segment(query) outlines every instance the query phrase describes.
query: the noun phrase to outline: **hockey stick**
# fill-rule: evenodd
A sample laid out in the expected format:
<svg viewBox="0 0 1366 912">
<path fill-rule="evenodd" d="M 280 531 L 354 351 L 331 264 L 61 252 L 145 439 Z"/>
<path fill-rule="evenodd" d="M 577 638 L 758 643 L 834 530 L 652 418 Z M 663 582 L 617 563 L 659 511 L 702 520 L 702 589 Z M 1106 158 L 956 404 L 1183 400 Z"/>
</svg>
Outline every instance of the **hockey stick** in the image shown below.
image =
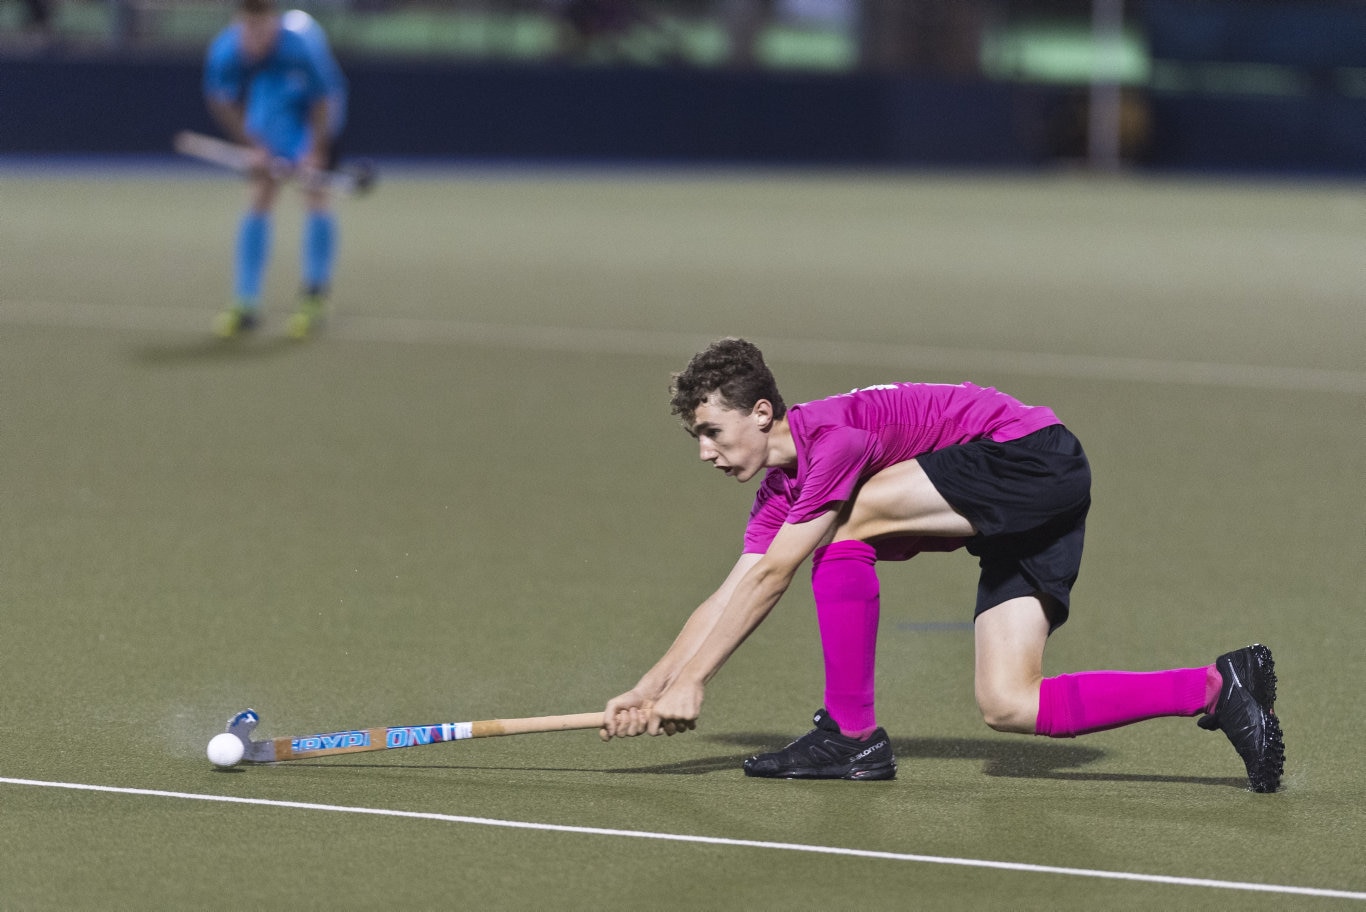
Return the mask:
<svg viewBox="0 0 1366 912">
<path fill-rule="evenodd" d="M 172 147 L 180 154 L 242 174 L 250 173 L 253 157 L 252 150 L 247 147 L 205 134 L 186 130 L 175 133 Z M 314 176 L 315 180 L 340 193 L 348 195 L 362 195 L 372 188 L 377 178 L 374 165 L 367 161 L 361 161 L 335 171 L 322 172 Z M 271 174 L 278 179 L 290 177 L 295 171 L 293 164 L 283 159 L 277 159 L 270 167 Z"/>
<path fill-rule="evenodd" d="M 251 708 L 232 716 L 225 730 L 237 736 L 244 746 L 243 761 L 255 763 L 264 763 L 313 758 L 334 755 L 412 747 L 458 740 L 519 734 L 600 728 L 604 723 L 602 712 L 413 726 L 394 726 L 344 731 L 294 737 L 286 736 L 260 741 L 251 740 L 251 735 L 259 722 L 259 715 Z"/>
</svg>

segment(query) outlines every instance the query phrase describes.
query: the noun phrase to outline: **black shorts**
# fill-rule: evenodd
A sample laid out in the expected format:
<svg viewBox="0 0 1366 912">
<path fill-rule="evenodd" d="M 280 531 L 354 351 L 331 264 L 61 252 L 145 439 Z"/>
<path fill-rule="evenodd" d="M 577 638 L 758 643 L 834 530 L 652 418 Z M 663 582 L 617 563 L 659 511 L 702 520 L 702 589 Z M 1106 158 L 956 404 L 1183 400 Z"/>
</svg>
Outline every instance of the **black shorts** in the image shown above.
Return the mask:
<svg viewBox="0 0 1366 912">
<path fill-rule="evenodd" d="M 1036 594 L 1050 596 L 1049 617 L 1053 630 L 1065 622 L 1070 611 L 1070 591 L 1078 576 L 1084 540 L 1085 521 L 1090 505 L 1090 467 L 1079 440 L 1062 425 L 1052 425 L 1019 439 L 1003 443 L 984 439 L 923 454 L 916 459 L 944 499 L 972 523 L 978 533 L 966 542 L 967 551 L 979 557 L 981 571 L 974 617 L 1009 599 Z"/>
</svg>

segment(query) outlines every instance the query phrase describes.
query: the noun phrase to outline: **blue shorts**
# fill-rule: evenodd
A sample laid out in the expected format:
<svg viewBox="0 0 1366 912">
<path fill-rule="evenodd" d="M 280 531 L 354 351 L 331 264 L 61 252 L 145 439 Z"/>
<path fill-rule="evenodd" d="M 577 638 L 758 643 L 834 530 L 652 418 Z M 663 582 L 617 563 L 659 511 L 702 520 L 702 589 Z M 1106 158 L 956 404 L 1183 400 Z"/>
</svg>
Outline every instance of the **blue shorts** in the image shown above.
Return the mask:
<svg viewBox="0 0 1366 912">
<path fill-rule="evenodd" d="M 967 550 L 979 558 L 981 570 L 974 617 L 1007 600 L 1032 594 L 1044 597 L 1052 630 L 1064 623 L 1070 612 L 1070 591 L 1079 573 L 1090 495 L 1091 470 L 1079 440 L 1062 425 L 1052 425 L 1019 439 L 1002 443 L 985 439 L 945 448 L 916 457 L 923 470 L 946 501 L 972 523 L 978 533 L 966 542 Z"/>
</svg>

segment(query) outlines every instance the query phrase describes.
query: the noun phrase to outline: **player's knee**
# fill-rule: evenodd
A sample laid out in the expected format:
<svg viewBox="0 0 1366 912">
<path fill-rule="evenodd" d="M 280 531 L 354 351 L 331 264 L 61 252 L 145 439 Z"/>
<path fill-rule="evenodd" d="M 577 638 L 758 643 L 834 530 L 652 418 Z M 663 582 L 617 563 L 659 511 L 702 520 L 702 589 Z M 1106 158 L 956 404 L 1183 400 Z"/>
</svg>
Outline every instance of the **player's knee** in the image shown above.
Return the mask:
<svg viewBox="0 0 1366 912">
<path fill-rule="evenodd" d="M 1037 714 L 1037 702 L 1030 700 L 1027 693 L 1000 689 L 988 690 L 979 689 L 976 696 L 979 710 L 986 725 L 997 732 L 1030 733 L 1034 731 Z"/>
</svg>

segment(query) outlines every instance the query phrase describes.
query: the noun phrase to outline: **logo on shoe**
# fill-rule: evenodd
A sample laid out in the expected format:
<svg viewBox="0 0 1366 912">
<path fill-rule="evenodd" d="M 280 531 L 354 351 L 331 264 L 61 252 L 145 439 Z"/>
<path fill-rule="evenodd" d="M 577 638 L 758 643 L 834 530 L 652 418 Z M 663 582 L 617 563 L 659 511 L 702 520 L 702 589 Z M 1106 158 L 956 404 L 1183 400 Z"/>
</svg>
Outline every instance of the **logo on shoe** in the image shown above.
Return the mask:
<svg viewBox="0 0 1366 912">
<path fill-rule="evenodd" d="M 886 740 L 881 740 L 867 748 L 855 756 L 852 762 L 857 762 L 888 745 Z"/>
</svg>

